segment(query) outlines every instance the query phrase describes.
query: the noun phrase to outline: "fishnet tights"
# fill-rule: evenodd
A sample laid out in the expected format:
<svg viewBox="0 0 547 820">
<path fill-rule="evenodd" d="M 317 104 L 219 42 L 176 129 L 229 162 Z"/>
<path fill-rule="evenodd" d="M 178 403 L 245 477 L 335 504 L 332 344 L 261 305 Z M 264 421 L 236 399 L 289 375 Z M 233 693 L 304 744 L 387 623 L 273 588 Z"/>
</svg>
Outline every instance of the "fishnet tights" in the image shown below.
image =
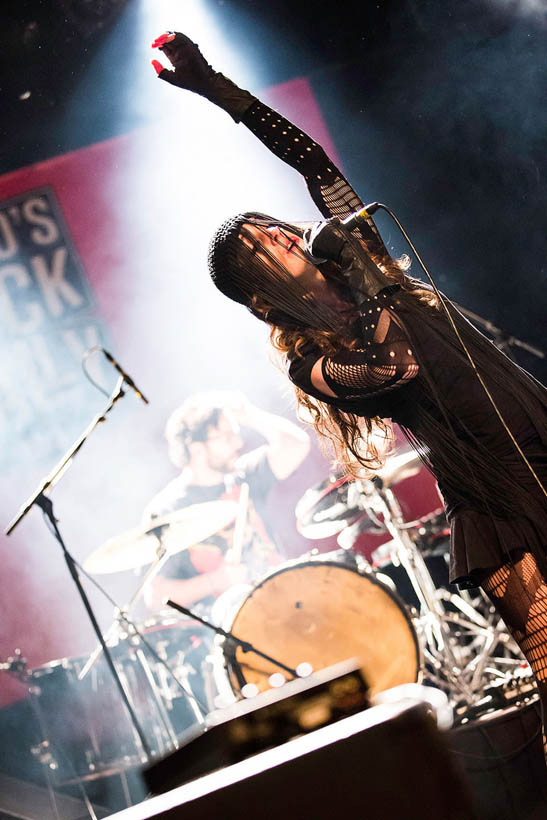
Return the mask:
<svg viewBox="0 0 547 820">
<path fill-rule="evenodd" d="M 547 582 L 540 572 L 532 554 L 526 552 L 520 561 L 513 564 L 503 565 L 480 583 L 501 617 L 526 658 L 535 676 L 542 708 L 544 729 L 543 736 L 544 750 L 547 759 L 547 744 L 545 732 L 545 721 L 547 714 Z"/>
</svg>

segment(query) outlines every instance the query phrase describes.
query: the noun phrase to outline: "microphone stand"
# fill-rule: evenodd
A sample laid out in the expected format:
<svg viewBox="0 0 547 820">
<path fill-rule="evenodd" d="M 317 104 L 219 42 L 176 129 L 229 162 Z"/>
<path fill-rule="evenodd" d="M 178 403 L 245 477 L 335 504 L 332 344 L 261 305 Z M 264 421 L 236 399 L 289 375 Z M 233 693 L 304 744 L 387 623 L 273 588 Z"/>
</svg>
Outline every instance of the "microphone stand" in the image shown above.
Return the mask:
<svg viewBox="0 0 547 820">
<path fill-rule="evenodd" d="M 75 561 L 65 544 L 58 527 L 58 521 L 53 512 L 53 504 L 50 498 L 45 494 L 47 490 L 55 485 L 70 465 L 73 458 L 99 423 L 104 422 L 108 413 L 125 394 L 123 389 L 124 379 L 120 376 L 104 411 L 96 415 L 81 435 L 39 486 L 35 492 L 20 509 L 4 533 L 9 536 L 34 505 L 40 507 L 50 522 L 55 537 L 60 545 L 70 574 L 75 584 L 85 609 L 104 653 L 105 659 L 114 679 L 147 759 L 151 757 L 151 751 L 113 662 L 111 654 L 106 644 L 92 608 L 81 582 Z"/>
<path fill-rule="evenodd" d="M 497 327 L 490 321 L 455 303 L 453 303 L 458 310 L 465 316 L 488 332 L 494 337 L 493 344 L 508 355 L 511 356 L 510 346 L 518 347 L 539 358 L 544 359 L 546 354 L 541 350 L 509 334 Z"/>
<path fill-rule="evenodd" d="M 194 612 L 184 607 L 169 599 L 164 602 L 169 606 L 175 609 L 189 617 L 198 621 L 208 628 L 228 639 L 242 648 L 243 652 L 252 652 L 282 669 L 287 672 L 294 678 L 298 678 L 297 671 L 279 661 L 256 648 L 249 642 L 239 639 L 232 633 L 221 628 L 202 618 Z"/>
</svg>

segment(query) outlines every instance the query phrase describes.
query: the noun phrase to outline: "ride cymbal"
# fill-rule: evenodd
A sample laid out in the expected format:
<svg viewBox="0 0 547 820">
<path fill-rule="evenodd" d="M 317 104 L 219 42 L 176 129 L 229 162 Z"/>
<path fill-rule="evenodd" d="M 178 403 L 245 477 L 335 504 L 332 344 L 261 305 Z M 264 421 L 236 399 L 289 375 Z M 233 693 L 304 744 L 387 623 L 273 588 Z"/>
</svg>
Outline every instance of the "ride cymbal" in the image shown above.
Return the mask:
<svg viewBox="0 0 547 820">
<path fill-rule="evenodd" d="M 105 574 L 137 568 L 152 562 L 158 555 L 159 547 L 165 548 L 172 555 L 207 539 L 233 522 L 237 513 L 238 506 L 236 501 L 221 500 L 192 505 L 152 520 L 109 539 L 88 556 L 84 563 L 84 569 L 88 572 L 96 574 Z"/>
</svg>

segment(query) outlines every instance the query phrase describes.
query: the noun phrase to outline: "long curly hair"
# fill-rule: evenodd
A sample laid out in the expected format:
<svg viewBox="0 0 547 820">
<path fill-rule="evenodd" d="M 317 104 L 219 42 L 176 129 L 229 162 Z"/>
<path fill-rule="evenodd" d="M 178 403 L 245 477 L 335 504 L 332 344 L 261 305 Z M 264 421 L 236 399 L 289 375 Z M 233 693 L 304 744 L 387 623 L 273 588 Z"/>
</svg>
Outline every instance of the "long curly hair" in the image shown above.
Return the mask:
<svg viewBox="0 0 547 820">
<path fill-rule="evenodd" d="M 333 355 L 345 349 L 357 348 L 361 342 L 358 325 L 359 313 L 345 285 L 340 284 L 339 295 L 347 309 L 342 316 L 304 291 L 273 255 L 264 261 L 247 246 L 240 240 L 248 223 L 264 227 L 281 225 L 301 236 L 309 225 L 286 223 L 259 213 L 248 213 L 233 218 L 222 225 L 211 242 L 209 257 L 210 272 L 216 286 L 230 298 L 243 304 L 256 316 L 271 327 L 270 340 L 277 354 L 277 365 L 287 373 L 290 361 L 298 357 L 306 344 L 312 342 L 326 355 Z M 346 474 L 361 478 L 380 468 L 389 452 L 393 441 L 391 423 L 377 416 L 369 418 L 343 411 L 335 405 L 312 396 L 293 384 L 299 418 L 314 427 L 325 452 Z M 410 261 L 407 256 L 395 261 L 386 254 L 381 257 L 373 253 L 365 240 L 360 240 L 363 250 L 393 283 L 409 293 L 431 310 L 438 308 L 436 296 L 420 282 L 406 274 Z M 335 289 L 340 280 L 335 263 L 321 263 L 320 269 Z"/>
</svg>

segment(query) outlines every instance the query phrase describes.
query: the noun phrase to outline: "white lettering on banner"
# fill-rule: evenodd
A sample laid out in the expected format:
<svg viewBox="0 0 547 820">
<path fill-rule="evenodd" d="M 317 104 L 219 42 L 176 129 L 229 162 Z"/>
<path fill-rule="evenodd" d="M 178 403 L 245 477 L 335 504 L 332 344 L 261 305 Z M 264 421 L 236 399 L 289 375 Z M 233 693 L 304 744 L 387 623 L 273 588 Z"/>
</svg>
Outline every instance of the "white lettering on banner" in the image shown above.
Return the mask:
<svg viewBox="0 0 547 820">
<path fill-rule="evenodd" d="M 25 218 L 30 224 L 38 226 L 31 231 L 31 235 L 32 241 L 38 245 L 47 245 L 56 242 L 59 238 L 59 229 L 51 215 L 47 215 L 43 212 L 49 212 L 48 202 L 42 198 L 34 197 L 25 202 L 22 207 L 22 211 Z"/>
<path fill-rule="evenodd" d="M 6 213 L 0 212 L 0 262 L 11 258 L 17 253 L 17 240 L 13 229 Z"/>
<path fill-rule="evenodd" d="M 66 449 L 89 421 L 101 400 L 97 392 L 85 378 L 81 366 L 82 354 L 92 346 L 109 346 L 105 328 L 100 318 L 94 316 L 95 302 L 83 267 L 52 189 L 44 188 L 25 192 L 0 204 L 0 344 L 5 356 L 0 362 L 0 465 L 5 469 L 27 463 L 48 465 Z M 93 377 L 99 384 L 111 385 L 111 374 L 102 356 L 91 356 L 88 363 Z"/>
<path fill-rule="evenodd" d="M 62 315 L 65 309 L 63 299 L 73 308 L 80 308 L 84 301 L 81 295 L 65 278 L 67 255 L 67 248 L 62 246 L 55 249 L 50 269 L 48 271 L 48 262 L 42 254 L 32 257 L 31 264 L 47 305 L 52 315 L 58 317 Z"/>
<path fill-rule="evenodd" d="M 8 290 L 23 290 L 32 291 L 33 282 L 26 268 L 20 264 L 12 263 L 0 267 L 0 310 L 9 328 L 29 333 L 36 331 L 43 322 L 44 311 L 39 302 L 30 298 L 25 300 L 11 298 Z M 12 287 L 8 288 L 11 282 Z"/>
</svg>

